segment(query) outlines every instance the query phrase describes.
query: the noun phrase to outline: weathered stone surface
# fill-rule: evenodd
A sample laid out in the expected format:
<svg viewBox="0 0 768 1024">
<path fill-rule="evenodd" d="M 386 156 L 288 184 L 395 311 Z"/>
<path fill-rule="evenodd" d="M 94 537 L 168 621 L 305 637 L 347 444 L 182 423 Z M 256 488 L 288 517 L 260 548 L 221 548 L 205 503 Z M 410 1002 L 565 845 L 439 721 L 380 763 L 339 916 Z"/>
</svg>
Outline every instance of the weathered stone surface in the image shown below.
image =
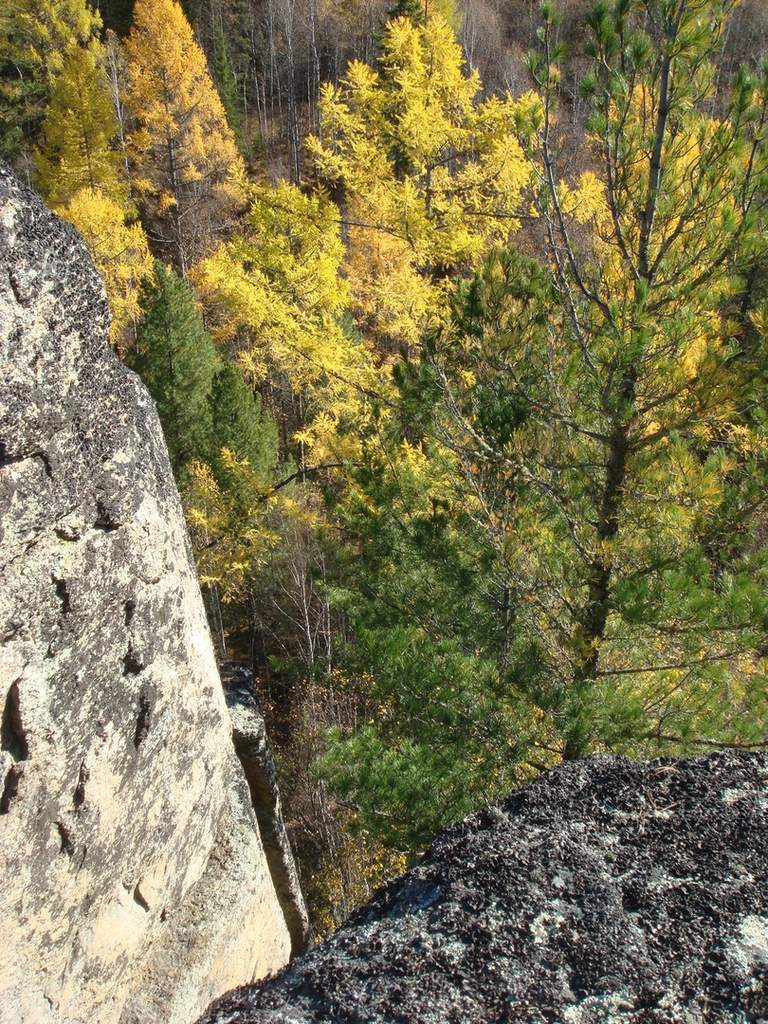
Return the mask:
<svg viewBox="0 0 768 1024">
<path fill-rule="evenodd" d="M 768 1021 L 768 756 L 725 752 L 695 760 L 636 763 L 621 758 L 601 757 L 557 768 L 499 805 L 451 827 L 439 837 L 416 868 L 383 890 L 333 937 L 263 986 L 232 993 L 201 1019 L 204 1024 L 540 1024 L 748 1024 Z"/>
<path fill-rule="evenodd" d="M 76 232 L 51 214 L 4 170 L 0 170 L 0 705 L 2 716 L 0 763 L 0 1023 L 5 1024 L 141 1024 L 189 1022 L 216 994 L 285 964 L 291 946 L 250 805 L 247 786 L 231 742 L 231 733 L 178 499 L 154 406 L 139 381 L 116 360 L 107 346 L 108 313 L 102 285 Z"/>
<path fill-rule="evenodd" d="M 233 742 L 248 784 L 251 803 L 255 812 L 271 875 L 291 938 L 291 955 L 295 956 L 305 951 L 310 936 L 309 919 L 284 821 L 276 771 L 268 741 L 264 719 L 254 688 L 253 675 L 247 667 L 237 663 L 226 663 L 220 668 L 226 701 L 233 727 Z"/>
</svg>

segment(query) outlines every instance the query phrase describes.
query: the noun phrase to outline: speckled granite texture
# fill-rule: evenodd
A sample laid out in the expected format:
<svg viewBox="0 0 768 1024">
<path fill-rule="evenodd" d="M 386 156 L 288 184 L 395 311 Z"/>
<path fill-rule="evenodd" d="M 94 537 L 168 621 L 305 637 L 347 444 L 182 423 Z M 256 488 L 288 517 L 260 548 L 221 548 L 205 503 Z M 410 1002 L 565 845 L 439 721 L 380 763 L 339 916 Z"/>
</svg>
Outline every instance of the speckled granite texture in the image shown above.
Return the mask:
<svg viewBox="0 0 768 1024">
<path fill-rule="evenodd" d="M 568 764 L 546 774 L 501 804 L 449 828 L 436 840 L 416 868 L 378 894 L 333 937 L 263 986 L 242 989 L 223 999 L 202 1018 L 204 1024 L 594 1024 L 756 1024 L 768 1020 L 768 755 L 726 752 L 692 760 L 639 763 L 607 756 Z"/>
</svg>

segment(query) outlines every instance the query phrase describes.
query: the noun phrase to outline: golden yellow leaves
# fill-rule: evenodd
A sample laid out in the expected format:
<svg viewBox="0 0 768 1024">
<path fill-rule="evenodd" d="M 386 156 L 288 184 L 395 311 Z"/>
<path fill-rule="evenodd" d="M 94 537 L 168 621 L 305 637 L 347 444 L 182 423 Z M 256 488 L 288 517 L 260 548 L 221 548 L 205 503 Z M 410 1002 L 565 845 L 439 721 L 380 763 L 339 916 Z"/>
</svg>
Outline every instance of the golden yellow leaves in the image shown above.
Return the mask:
<svg viewBox="0 0 768 1024">
<path fill-rule="evenodd" d="M 118 133 L 118 122 L 114 111 L 105 70 L 105 49 L 95 37 L 87 45 L 71 47 L 53 86 L 36 160 L 41 190 L 53 208 L 64 206 L 82 187 L 102 192 L 118 202 L 125 203 L 128 191 L 120 154 L 113 145 Z"/>
<path fill-rule="evenodd" d="M 196 268 L 193 277 L 214 320 L 214 332 L 219 339 L 238 339 L 240 365 L 253 380 L 263 379 L 269 371 L 281 375 L 295 393 L 306 397 L 310 416 L 297 437 L 321 461 L 331 455 L 338 459 L 342 450 L 349 454 L 351 441 L 344 443 L 338 435 L 338 422 L 359 420 L 363 403 L 389 386 L 379 373 L 369 350 L 342 319 L 348 300 L 348 285 L 339 272 L 344 253 L 335 206 L 321 195 L 307 195 L 283 181 L 274 188 L 254 187 L 246 234 L 227 242 Z"/>
<path fill-rule="evenodd" d="M 112 317 L 110 337 L 117 348 L 122 349 L 128 342 L 128 331 L 138 320 L 141 314 L 139 295 L 142 281 L 152 273 L 152 261 L 144 231 L 139 223 L 127 223 L 124 207 L 101 192 L 84 188 L 60 211 L 82 234 L 97 268 L 103 275 Z"/>
<path fill-rule="evenodd" d="M 269 527 L 268 512 L 278 500 L 257 477 L 246 459 L 242 459 L 227 448 L 220 452 L 220 461 L 230 483 L 227 487 L 220 486 L 210 466 L 195 460 L 190 467 L 190 481 L 185 493 L 186 514 L 197 555 L 197 565 L 201 580 L 205 584 L 215 584 L 224 603 L 237 599 L 241 594 L 252 572 L 266 562 L 269 553 L 279 540 L 279 536 Z"/>
<path fill-rule="evenodd" d="M 45 76 L 52 78 L 61 71 L 66 57 L 74 46 L 87 44 L 98 32 L 102 24 L 100 15 L 84 0 L 6 0 L 0 19 L 0 55 L 23 67 L 30 67 L 34 73 L 42 71 Z"/>
<path fill-rule="evenodd" d="M 413 344 L 444 296 L 439 282 L 458 268 L 473 264 L 492 244 L 506 239 L 515 226 L 522 192 L 528 181 L 529 169 L 514 132 L 519 105 L 509 97 L 476 102 L 480 84 L 477 74 L 466 74 L 462 51 L 449 24 L 437 14 L 422 27 L 405 18 L 389 22 L 384 34 L 380 72 L 356 62 L 337 88 L 324 91 L 321 107 L 324 139 L 310 139 L 309 148 L 322 178 L 344 184 L 349 230 L 348 270 L 355 309 L 365 330 L 382 350 Z"/>
<path fill-rule="evenodd" d="M 245 170 L 219 97 L 208 72 L 207 63 L 177 0 L 136 0 L 132 29 L 125 46 L 129 78 L 126 104 L 137 126 L 127 140 L 138 184 L 145 201 L 162 217 L 175 214 L 177 259 L 182 269 L 199 257 L 206 244 L 181 221 L 193 204 L 199 221 L 204 205 L 216 200 L 219 210 L 227 210 L 241 201 Z"/>
<path fill-rule="evenodd" d="M 328 858 L 308 883 L 316 918 L 319 939 L 331 933 L 340 923 L 344 916 L 368 900 L 373 892 L 387 881 L 403 873 L 408 866 L 405 854 L 390 849 L 357 824 L 355 813 L 342 816 L 342 830 L 340 841 L 332 859 Z"/>
<path fill-rule="evenodd" d="M 419 341 L 422 327 L 439 300 L 441 289 L 422 274 L 414 263 L 413 252 L 407 240 L 388 233 L 369 228 L 351 227 L 349 233 L 350 245 L 346 263 L 351 291 L 352 307 L 356 322 L 365 335 L 373 341 L 380 352 L 385 353 L 402 344 L 416 346 Z"/>
<path fill-rule="evenodd" d="M 581 175 L 575 189 L 570 189 L 565 182 L 561 183 L 559 190 L 562 208 L 565 215 L 574 219 L 577 223 L 584 224 L 594 222 L 600 226 L 607 224 L 610 214 L 606 189 L 604 184 L 593 171 L 588 171 Z"/>
<path fill-rule="evenodd" d="M 306 197 L 295 187 L 282 182 L 273 190 L 254 188 L 248 219 L 248 235 L 234 238 L 197 266 L 194 277 L 207 304 L 215 314 L 218 336 L 230 338 L 239 330 L 246 331 L 248 342 L 242 357 L 244 366 L 254 378 L 264 374 L 270 364 L 286 374 L 297 392 L 330 373 L 354 372 L 351 342 L 345 338 L 336 318 L 345 306 L 346 286 L 338 272 L 343 250 L 332 206 L 320 197 Z"/>
</svg>

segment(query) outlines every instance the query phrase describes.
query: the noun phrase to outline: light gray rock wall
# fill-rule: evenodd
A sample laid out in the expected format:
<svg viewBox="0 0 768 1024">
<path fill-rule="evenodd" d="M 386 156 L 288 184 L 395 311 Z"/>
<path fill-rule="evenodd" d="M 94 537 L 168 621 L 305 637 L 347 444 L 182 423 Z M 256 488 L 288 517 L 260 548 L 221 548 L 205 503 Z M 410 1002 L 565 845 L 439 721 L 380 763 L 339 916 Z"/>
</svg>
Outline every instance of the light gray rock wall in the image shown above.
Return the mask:
<svg viewBox="0 0 768 1024">
<path fill-rule="evenodd" d="M 0 769 L 0 1024 L 186 1024 L 219 993 L 278 968 L 289 958 L 290 938 L 267 865 L 246 784 L 231 742 L 231 731 L 180 508 L 156 412 L 140 381 L 117 361 L 107 346 L 108 313 L 102 285 L 76 232 L 53 215 L 5 170 L 0 170 L 0 707 L 2 718 Z"/>
</svg>

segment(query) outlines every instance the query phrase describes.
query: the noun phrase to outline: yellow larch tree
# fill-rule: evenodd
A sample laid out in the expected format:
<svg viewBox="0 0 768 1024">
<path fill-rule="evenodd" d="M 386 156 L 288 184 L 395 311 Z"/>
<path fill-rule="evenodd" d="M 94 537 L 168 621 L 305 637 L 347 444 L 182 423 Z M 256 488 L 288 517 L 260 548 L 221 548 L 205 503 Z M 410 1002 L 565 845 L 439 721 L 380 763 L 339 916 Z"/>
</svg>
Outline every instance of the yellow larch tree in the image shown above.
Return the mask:
<svg viewBox="0 0 768 1024">
<path fill-rule="evenodd" d="M 77 192 L 59 212 L 79 230 L 89 250 L 97 269 L 102 273 L 112 316 L 111 339 L 117 350 L 122 351 L 131 344 L 133 331 L 141 315 L 140 292 L 142 281 L 151 275 L 153 264 L 145 233 L 140 223 L 131 223 L 124 206 L 97 189 L 84 188 Z"/>
<path fill-rule="evenodd" d="M 121 155 L 115 146 L 119 128 L 105 71 L 105 49 L 95 37 L 85 45 L 71 47 L 55 80 L 36 157 L 39 187 L 49 204 L 81 232 L 96 266 L 103 275 L 112 314 L 111 340 L 120 351 L 130 346 L 132 330 L 140 314 L 139 292 L 142 279 L 151 273 L 152 265 L 146 236 L 130 203 Z"/>
<path fill-rule="evenodd" d="M 134 171 L 134 183 L 158 246 L 166 250 L 182 275 L 205 254 L 243 195 L 244 167 L 223 107 L 210 76 L 205 57 L 177 0 L 136 0 L 133 27 L 126 43 L 128 82 L 126 105 L 136 125 L 127 142 Z"/>
<path fill-rule="evenodd" d="M 533 103 L 532 99 L 492 98 L 478 102 L 481 84 L 477 73 L 468 74 L 454 31 L 443 17 L 434 13 L 422 25 L 407 17 L 393 18 L 385 28 L 378 68 L 354 61 L 337 87 L 326 85 L 321 102 L 322 138 L 310 138 L 308 145 L 319 177 L 340 192 L 349 241 L 348 269 L 355 313 L 382 349 L 416 343 L 428 311 L 436 306 L 447 276 L 471 266 L 493 245 L 504 241 L 519 224 L 520 195 L 528 181 L 528 166 L 514 133 L 514 125 Z"/>
<path fill-rule="evenodd" d="M 307 413 L 299 440 L 311 449 L 316 460 L 340 457 L 338 424 L 357 420 L 361 413 L 360 404 L 388 386 L 380 380 L 371 353 L 354 333 L 345 327 L 343 320 L 348 301 L 348 287 L 340 272 L 344 252 L 336 206 L 320 194 L 307 195 L 284 181 L 275 186 L 252 186 L 251 205 L 244 222 L 245 230 L 195 267 L 193 278 L 210 315 L 215 336 L 234 345 L 243 368 L 252 380 L 263 380 L 269 373 L 284 378 L 293 392 L 306 397 Z M 354 448 L 354 437 L 347 440 Z"/>
<path fill-rule="evenodd" d="M 26 140 L 33 138 L 40 125 L 53 83 L 63 67 L 68 54 L 75 46 L 87 44 L 101 28 L 101 17 L 86 0 L 5 0 L 0 9 L 0 153 L 14 157 Z"/>
<path fill-rule="evenodd" d="M 119 128 L 112 102 L 104 64 L 104 46 L 95 37 L 85 46 L 72 47 L 55 82 L 43 126 L 41 142 L 36 157 L 40 189 L 53 206 L 66 205 L 78 191 L 84 188 L 103 193 L 114 199 L 127 196 L 127 183 L 122 172 L 122 159 L 113 144 Z"/>
</svg>

